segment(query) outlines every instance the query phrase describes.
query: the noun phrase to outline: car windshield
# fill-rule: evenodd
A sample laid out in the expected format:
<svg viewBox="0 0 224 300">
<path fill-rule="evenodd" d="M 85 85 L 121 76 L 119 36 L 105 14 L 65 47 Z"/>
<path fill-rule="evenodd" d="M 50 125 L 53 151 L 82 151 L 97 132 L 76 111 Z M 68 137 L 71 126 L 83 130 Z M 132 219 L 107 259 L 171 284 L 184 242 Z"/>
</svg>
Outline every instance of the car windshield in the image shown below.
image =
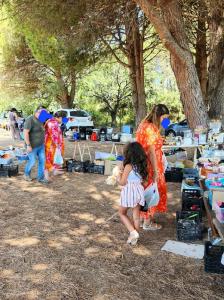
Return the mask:
<svg viewBox="0 0 224 300">
<path fill-rule="evenodd" d="M 76 111 L 70 111 L 70 116 L 73 117 L 88 117 L 89 115 L 84 111 L 78 110 Z"/>
<path fill-rule="evenodd" d="M 187 120 L 184 120 L 179 123 L 181 125 L 187 125 Z"/>
<path fill-rule="evenodd" d="M 63 111 L 59 111 L 59 113 L 60 113 L 62 117 L 67 117 L 67 111 L 61 110 Z"/>
</svg>

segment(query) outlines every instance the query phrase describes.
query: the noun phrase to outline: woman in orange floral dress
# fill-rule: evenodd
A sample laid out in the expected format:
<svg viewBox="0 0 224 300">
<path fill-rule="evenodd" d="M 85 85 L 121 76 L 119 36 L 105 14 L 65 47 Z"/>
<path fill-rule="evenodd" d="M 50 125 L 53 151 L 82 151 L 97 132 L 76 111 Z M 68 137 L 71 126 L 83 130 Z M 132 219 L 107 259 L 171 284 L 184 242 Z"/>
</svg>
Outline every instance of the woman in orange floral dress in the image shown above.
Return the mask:
<svg viewBox="0 0 224 300">
<path fill-rule="evenodd" d="M 61 128 L 62 120 L 63 116 L 62 116 L 58 113 L 56 113 L 53 118 L 48 120 L 45 125 L 45 154 L 46 158 L 45 169 L 45 176 L 49 181 L 50 173 L 54 172 L 52 173 L 55 175 L 60 174 L 59 170 L 61 166 L 54 164 L 54 160 L 56 149 L 60 150 L 62 157 L 64 153 L 64 141 L 62 132 Z"/>
<path fill-rule="evenodd" d="M 149 209 L 147 212 L 141 212 L 141 219 L 144 220 L 143 229 L 148 230 L 154 230 L 161 229 L 161 225 L 154 223 L 153 220 L 154 215 L 157 211 L 163 213 L 167 211 L 167 190 L 164 172 L 165 174 L 162 149 L 163 143 L 163 139 L 160 133 L 161 123 L 164 119 L 168 117 L 169 111 L 167 107 L 163 103 L 155 106 L 151 112 L 142 122 L 139 126 L 136 135 L 136 139 L 143 147 L 148 156 L 148 163 L 149 173 L 148 182 L 145 187 L 150 186 L 153 182 L 157 182 L 160 199 L 158 205 Z"/>
</svg>

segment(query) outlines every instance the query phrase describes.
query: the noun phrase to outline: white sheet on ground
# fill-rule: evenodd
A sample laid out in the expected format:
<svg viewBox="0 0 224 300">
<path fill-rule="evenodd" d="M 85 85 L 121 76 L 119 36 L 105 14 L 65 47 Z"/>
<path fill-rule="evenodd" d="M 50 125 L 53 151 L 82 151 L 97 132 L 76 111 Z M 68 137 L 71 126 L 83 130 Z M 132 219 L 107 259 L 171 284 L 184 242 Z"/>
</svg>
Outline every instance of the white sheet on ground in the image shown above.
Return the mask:
<svg viewBox="0 0 224 300">
<path fill-rule="evenodd" d="M 204 255 L 204 245 L 194 244 L 190 244 L 176 241 L 168 240 L 162 248 L 161 250 L 163 251 L 167 251 L 175 254 L 180 255 L 187 257 L 198 259 L 202 259 Z"/>
</svg>

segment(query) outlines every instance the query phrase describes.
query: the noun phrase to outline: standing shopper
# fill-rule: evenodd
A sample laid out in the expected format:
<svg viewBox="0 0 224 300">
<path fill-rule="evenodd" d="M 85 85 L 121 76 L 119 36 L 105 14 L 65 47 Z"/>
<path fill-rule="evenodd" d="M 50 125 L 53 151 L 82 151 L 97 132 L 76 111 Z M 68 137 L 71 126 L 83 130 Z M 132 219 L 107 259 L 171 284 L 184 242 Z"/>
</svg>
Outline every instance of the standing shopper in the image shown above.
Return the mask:
<svg viewBox="0 0 224 300">
<path fill-rule="evenodd" d="M 55 158 L 56 152 L 59 152 L 62 158 L 64 154 L 64 143 L 63 134 L 61 128 L 62 121 L 64 116 L 62 112 L 58 112 L 54 114 L 54 117 L 48 120 L 45 125 L 45 153 L 46 157 L 45 172 L 46 179 L 50 180 L 50 173 L 53 173 L 53 175 L 61 174 L 60 170 L 62 166 L 63 165 L 60 165 L 55 162 Z"/>
<path fill-rule="evenodd" d="M 36 162 L 36 158 L 38 161 L 38 173 L 37 180 L 42 183 L 49 183 L 45 178 L 44 174 L 45 166 L 45 144 L 44 146 L 45 138 L 45 131 L 42 122 L 40 122 L 39 118 L 42 111 L 45 110 L 45 107 L 39 106 L 33 115 L 27 118 L 24 125 L 24 138 L 27 149 L 29 159 L 25 168 L 25 172 L 24 179 L 27 181 L 32 181 L 31 174 L 32 169 Z"/>
<path fill-rule="evenodd" d="M 17 110 L 14 108 L 13 107 L 9 113 L 9 126 L 13 141 L 14 140 L 19 139 L 19 135 L 17 119 L 18 119 Z"/>
<path fill-rule="evenodd" d="M 155 223 L 153 219 L 155 213 L 159 212 L 163 213 L 167 211 L 167 189 L 165 179 L 165 170 L 163 153 L 162 149 L 163 143 L 163 139 L 160 133 L 161 125 L 164 127 L 168 120 L 169 111 L 167 107 L 162 104 L 157 104 L 139 126 L 136 135 L 136 139 L 143 147 L 148 157 L 148 175 L 149 173 L 148 182 L 146 187 L 150 185 L 155 182 L 157 182 L 160 199 L 158 205 L 154 207 L 149 208 L 148 212 L 141 212 L 141 218 L 144 219 L 143 229 L 148 230 L 156 230 L 161 228 L 161 225 Z"/>
</svg>

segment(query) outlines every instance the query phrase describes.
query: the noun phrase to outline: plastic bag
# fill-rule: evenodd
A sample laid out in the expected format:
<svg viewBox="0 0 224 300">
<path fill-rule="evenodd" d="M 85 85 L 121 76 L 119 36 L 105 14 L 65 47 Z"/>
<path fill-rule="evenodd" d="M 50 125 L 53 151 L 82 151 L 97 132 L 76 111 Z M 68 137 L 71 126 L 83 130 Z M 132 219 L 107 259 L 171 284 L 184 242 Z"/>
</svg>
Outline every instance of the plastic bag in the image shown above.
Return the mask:
<svg viewBox="0 0 224 300">
<path fill-rule="evenodd" d="M 62 165 L 63 163 L 63 157 L 62 157 L 60 149 L 57 148 L 54 156 L 54 164 L 58 165 Z"/>
<path fill-rule="evenodd" d="M 157 183 L 154 183 L 146 188 L 144 192 L 145 203 L 144 208 L 142 205 L 141 210 L 142 211 L 148 211 L 149 208 L 158 205 L 160 197 L 159 196 L 158 188 Z"/>
</svg>

